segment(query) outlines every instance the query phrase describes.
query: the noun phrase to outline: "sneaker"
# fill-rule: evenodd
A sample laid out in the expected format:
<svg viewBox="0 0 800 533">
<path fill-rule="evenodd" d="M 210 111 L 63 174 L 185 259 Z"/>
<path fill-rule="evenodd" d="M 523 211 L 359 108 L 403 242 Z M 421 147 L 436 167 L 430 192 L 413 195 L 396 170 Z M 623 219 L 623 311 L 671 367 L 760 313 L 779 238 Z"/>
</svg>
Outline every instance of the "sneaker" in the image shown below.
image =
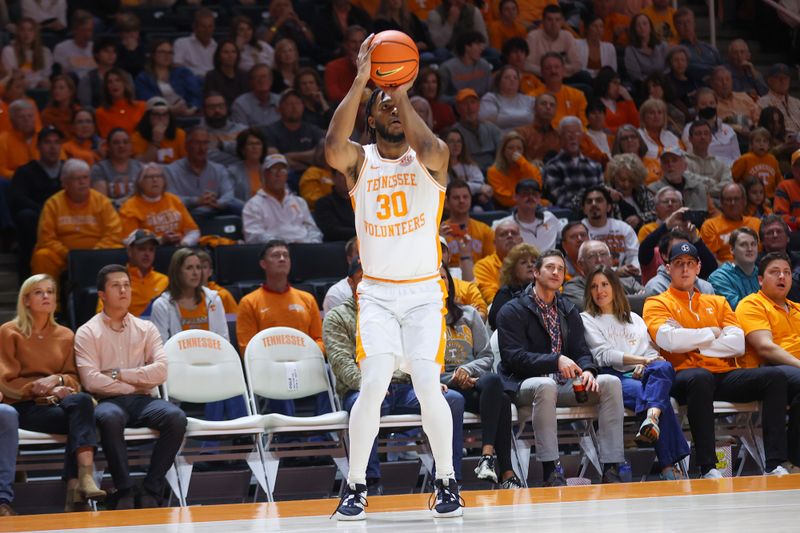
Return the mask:
<svg viewBox="0 0 800 533">
<path fill-rule="evenodd" d="M 642 423 L 637 434 L 634 439 L 637 444 L 647 446 L 652 445 L 659 440 L 660 432 L 657 419 L 650 417 L 646 417 Z"/>
<path fill-rule="evenodd" d="M 799 467 L 795 465 L 790 461 L 786 461 L 781 465 L 784 469 L 788 471 L 789 474 L 800 474 L 800 467 Z"/>
<path fill-rule="evenodd" d="M 702 479 L 722 479 L 723 477 L 719 470 L 715 469 L 717 468 L 713 468 L 701 476 Z"/>
<path fill-rule="evenodd" d="M 563 471 L 562 467 L 558 464 L 555 469 L 548 477 L 543 486 L 546 487 L 557 487 L 566 486 L 566 482 Z"/>
<path fill-rule="evenodd" d="M 440 479 L 435 480 L 435 492 L 432 496 L 432 499 L 435 494 L 435 502 L 429 506 L 433 512 L 433 517 L 459 517 L 463 515 L 464 500 L 460 496 L 456 479 L 451 478 L 445 481 Z"/>
<path fill-rule="evenodd" d="M 9 503 L 3 502 L 4 503 L 0 503 L 0 517 L 5 516 L 16 516 L 18 513 L 13 509 Z"/>
<path fill-rule="evenodd" d="M 498 479 L 495 469 L 495 457 L 491 455 L 483 455 L 474 471 L 478 479 L 484 480 L 488 480 L 495 484 L 498 484 Z"/>
<path fill-rule="evenodd" d="M 520 489 L 524 488 L 522 483 L 516 475 L 513 476 L 503 481 L 500 485 L 500 489 Z"/>
<path fill-rule="evenodd" d="M 339 521 L 357 521 L 366 519 L 365 507 L 367 506 L 367 486 L 364 484 L 348 484 L 337 508 L 334 513 Z"/>
<path fill-rule="evenodd" d="M 675 464 L 669 467 L 662 470 L 660 476 L 661 480 L 671 480 L 671 481 L 684 479 L 683 474 L 679 468 Z"/>
<path fill-rule="evenodd" d="M 786 468 L 785 469 L 782 465 L 778 465 L 776 468 L 771 471 L 765 473 L 767 474 L 764 475 L 770 476 L 774 476 L 778 477 L 791 474 L 790 473 Z"/>
<path fill-rule="evenodd" d="M 615 465 L 616 466 L 612 466 L 605 470 L 602 476 L 602 483 L 605 484 L 619 483 L 623 482 L 622 478 L 619 471 L 619 467 Z"/>
</svg>

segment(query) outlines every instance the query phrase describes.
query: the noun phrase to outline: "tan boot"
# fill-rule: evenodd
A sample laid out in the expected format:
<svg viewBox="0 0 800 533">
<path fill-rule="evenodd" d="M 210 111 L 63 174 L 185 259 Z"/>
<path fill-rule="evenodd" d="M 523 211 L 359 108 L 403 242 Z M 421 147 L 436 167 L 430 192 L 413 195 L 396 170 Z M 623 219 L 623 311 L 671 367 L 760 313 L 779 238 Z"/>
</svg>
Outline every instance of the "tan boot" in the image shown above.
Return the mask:
<svg viewBox="0 0 800 533">
<path fill-rule="evenodd" d="M 103 500 L 106 496 L 106 492 L 97 487 L 93 475 L 93 466 L 79 466 L 78 477 L 78 484 L 76 490 L 78 497 L 83 500 Z"/>
</svg>

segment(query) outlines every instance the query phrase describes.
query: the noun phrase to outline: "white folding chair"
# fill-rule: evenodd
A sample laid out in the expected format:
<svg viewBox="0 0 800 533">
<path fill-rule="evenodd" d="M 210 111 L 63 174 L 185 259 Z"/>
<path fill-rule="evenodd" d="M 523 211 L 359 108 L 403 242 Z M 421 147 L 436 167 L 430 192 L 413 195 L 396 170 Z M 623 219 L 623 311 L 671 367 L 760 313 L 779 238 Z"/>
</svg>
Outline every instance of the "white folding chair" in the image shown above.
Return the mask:
<svg viewBox="0 0 800 533">
<path fill-rule="evenodd" d="M 254 444 L 244 456 L 250 469 L 261 487 L 266 492 L 266 475 L 260 438 L 264 431 L 264 416 L 252 414 L 240 358 L 234 347 L 222 337 L 212 332 L 200 330 L 188 330 L 179 333 L 168 340 L 164 347 L 168 360 L 168 377 L 163 387 L 165 399 L 197 403 L 205 403 L 241 397 L 245 400 L 247 415 L 233 420 L 211 421 L 191 417 L 187 419 L 186 438 L 253 436 Z M 181 503 L 185 506 L 194 462 L 199 461 L 236 459 L 243 455 L 236 446 L 224 447 L 234 454 L 200 454 L 192 450 L 183 449 L 176 457 Z"/>
<path fill-rule="evenodd" d="M 246 348 L 244 358 L 250 404 L 253 411 L 257 410 L 255 396 L 278 400 L 294 400 L 322 393 L 328 394 L 331 406 L 337 405 L 322 353 L 316 342 L 303 332 L 287 327 L 275 327 L 261 331 L 251 339 Z M 309 417 L 269 414 L 264 416 L 263 425 L 266 439 L 264 459 L 267 476 L 267 497 L 272 502 L 280 457 L 324 455 L 330 455 L 343 475 L 347 476 L 348 466 L 344 435 L 348 426 L 349 414 L 341 409 L 333 412 Z M 273 449 L 273 439 L 276 434 L 302 432 L 327 433 L 333 435 L 333 440 L 315 442 L 316 449 L 307 446 L 295 451 Z"/>
</svg>

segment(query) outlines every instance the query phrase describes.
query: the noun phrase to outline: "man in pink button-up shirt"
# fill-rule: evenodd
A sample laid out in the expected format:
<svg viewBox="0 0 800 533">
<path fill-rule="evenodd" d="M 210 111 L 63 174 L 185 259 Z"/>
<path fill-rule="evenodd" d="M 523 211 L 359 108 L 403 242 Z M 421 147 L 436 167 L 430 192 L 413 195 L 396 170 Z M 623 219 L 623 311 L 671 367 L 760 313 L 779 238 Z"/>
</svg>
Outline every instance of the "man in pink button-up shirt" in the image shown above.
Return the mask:
<svg viewBox="0 0 800 533">
<path fill-rule="evenodd" d="M 100 401 L 95 413 L 103 447 L 116 490 L 107 499 L 108 508 L 127 506 L 132 496 L 136 507 L 160 506 L 163 500 L 166 474 L 182 444 L 186 426 L 186 414 L 175 405 L 151 396 L 151 392 L 167 379 L 167 360 L 159 334 L 155 326 L 128 313 L 131 300 L 130 278 L 127 269 L 121 265 L 108 265 L 98 272 L 98 294 L 105 308 L 77 330 L 75 338 L 76 362 L 83 387 Z M 135 491 L 129 472 L 124 432 L 125 427 L 149 427 L 160 433 L 153 451 L 147 474 L 140 488 Z"/>
</svg>

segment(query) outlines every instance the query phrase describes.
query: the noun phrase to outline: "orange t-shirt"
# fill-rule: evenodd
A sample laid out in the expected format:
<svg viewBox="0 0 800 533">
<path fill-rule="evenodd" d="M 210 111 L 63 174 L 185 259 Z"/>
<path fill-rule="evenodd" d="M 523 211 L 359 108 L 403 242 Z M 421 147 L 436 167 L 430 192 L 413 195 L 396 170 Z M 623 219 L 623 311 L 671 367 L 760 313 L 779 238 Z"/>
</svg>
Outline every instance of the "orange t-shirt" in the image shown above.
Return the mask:
<svg viewBox="0 0 800 533">
<path fill-rule="evenodd" d="M 745 226 L 749 227 L 758 233 L 761 223 L 759 219 L 745 215 L 741 221 L 730 220 L 720 214 L 704 221 L 700 231 L 700 235 L 703 241 L 709 249 L 715 256 L 720 264 L 729 261 L 733 259 L 731 248 L 728 242 L 731 232 L 736 229 Z"/>
<path fill-rule="evenodd" d="M 101 137 L 107 138 L 109 132 L 115 128 L 122 128 L 132 136 L 135 129 L 144 114 L 146 110 L 146 103 L 142 101 L 136 100 L 131 103 L 124 99 L 116 102 L 107 108 L 103 106 L 96 109 L 96 118 L 98 131 Z"/>
<path fill-rule="evenodd" d="M 209 330 L 209 323 L 207 306 L 204 298 L 200 303 L 193 309 L 187 309 L 179 305 L 179 310 L 182 329 L 184 331 L 192 329 Z"/>
<path fill-rule="evenodd" d="M 11 179 L 16 169 L 39 157 L 39 153 L 37 145 L 37 136 L 35 133 L 28 141 L 16 130 L 7 131 L 0 134 L 0 177 Z"/>
<path fill-rule="evenodd" d="M 176 128 L 174 139 L 169 139 L 165 137 L 158 146 L 156 162 L 163 164 L 168 164 L 182 158 L 186 157 L 185 144 L 185 134 L 184 130 L 180 128 Z M 133 156 L 139 156 L 143 154 L 147 151 L 150 142 L 143 138 L 139 132 L 135 131 L 131 138 Z"/>
<path fill-rule="evenodd" d="M 499 280 L 502 261 L 496 253 L 482 259 L 476 263 L 473 270 L 476 283 L 486 303 L 491 304 L 500 287 Z"/>
<path fill-rule="evenodd" d="M 525 26 L 518 21 L 514 21 L 513 26 L 509 27 L 500 20 L 494 20 L 488 24 L 488 30 L 490 46 L 497 50 L 501 50 L 504 44 L 512 38 L 517 37 L 524 39 L 527 37 L 527 30 Z"/>
<path fill-rule="evenodd" d="M 670 6 L 661 11 L 657 11 L 653 5 L 643 8 L 641 13 L 648 16 L 653 24 L 655 31 L 661 39 L 667 42 L 671 45 L 676 45 L 680 40 L 676 29 L 673 22 L 673 17 L 676 9 Z"/>
<path fill-rule="evenodd" d="M 616 102 L 616 111 L 612 112 L 610 108 L 606 108 L 605 116 L 606 120 L 606 127 L 615 135 L 618 128 L 625 124 L 629 124 L 634 125 L 637 129 L 639 126 L 639 114 L 635 102 L 626 100 L 621 100 Z"/>
<path fill-rule="evenodd" d="M 11 130 L 12 128 L 8 112 L 9 103 L 4 100 L 0 99 L 0 133 Z M 42 127 L 42 120 L 35 101 L 29 98 L 23 98 L 28 102 L 33 105 L 35 116 L 35 130 L 38 132 Z M 69 135 L 69 130 L 61 132 L 66 135 Z"/>
<path fill-rule="evenodd" d="M 539 169 L 528 161 L 524 157 L 518 160 L 516 164 L 512 163 L 509 168 L 507 173 L 502 173 L 494 164 L 489 168 L 487 174 L 487 180 L 494 190 L 494 197 L 498 204 L 506 208 L 514 207 L 514 202 L 513 197 L 515 189 L 517 183 L 523 179 L 533 179 L 539 183 L 540 187 L 542 186 L 542 177 Z"/>
<path fill-rule="evenodd" d="M 579 90 L 566 85 L 562 85 L 558 92 L 554 93 L 557 102 L 556 113 L 551 123 L 554 129 L 558 129 L 558 125 L 561 119 L 567 116 L 575 116 L 579 118 L 585 126 L 588 124 L 585 111 L 587 106 L 587 102 L 583 92 Z M 548 92 L 547 87 L 543 85 L 536 93 L 535 96 Z"/>
<path fill-rule="evenodd" d="M 92 147 L 92 141 L 90 140 L 79 141 L 73 138 L 65 142 L 62 149 L 67 158 L 72 158 L 81 159 L 91 166 L 100 161 L 101 159 L 97 153 Z"/>
<path fill-rule="evenodd" d="M 766 198 L 770 198 L 774 197 L 778 183 L 782 180 L 782 176 L 778 161 L 772 154 L 768 153 L 762 156 L 758 156 L 752 152 L 747 152 L 737 159 L 733 164 L 731 170 L 732 176 L 735 182 L 739 183 L 751 176 L 757 177 L 764 185 Z"/>
</svg>

